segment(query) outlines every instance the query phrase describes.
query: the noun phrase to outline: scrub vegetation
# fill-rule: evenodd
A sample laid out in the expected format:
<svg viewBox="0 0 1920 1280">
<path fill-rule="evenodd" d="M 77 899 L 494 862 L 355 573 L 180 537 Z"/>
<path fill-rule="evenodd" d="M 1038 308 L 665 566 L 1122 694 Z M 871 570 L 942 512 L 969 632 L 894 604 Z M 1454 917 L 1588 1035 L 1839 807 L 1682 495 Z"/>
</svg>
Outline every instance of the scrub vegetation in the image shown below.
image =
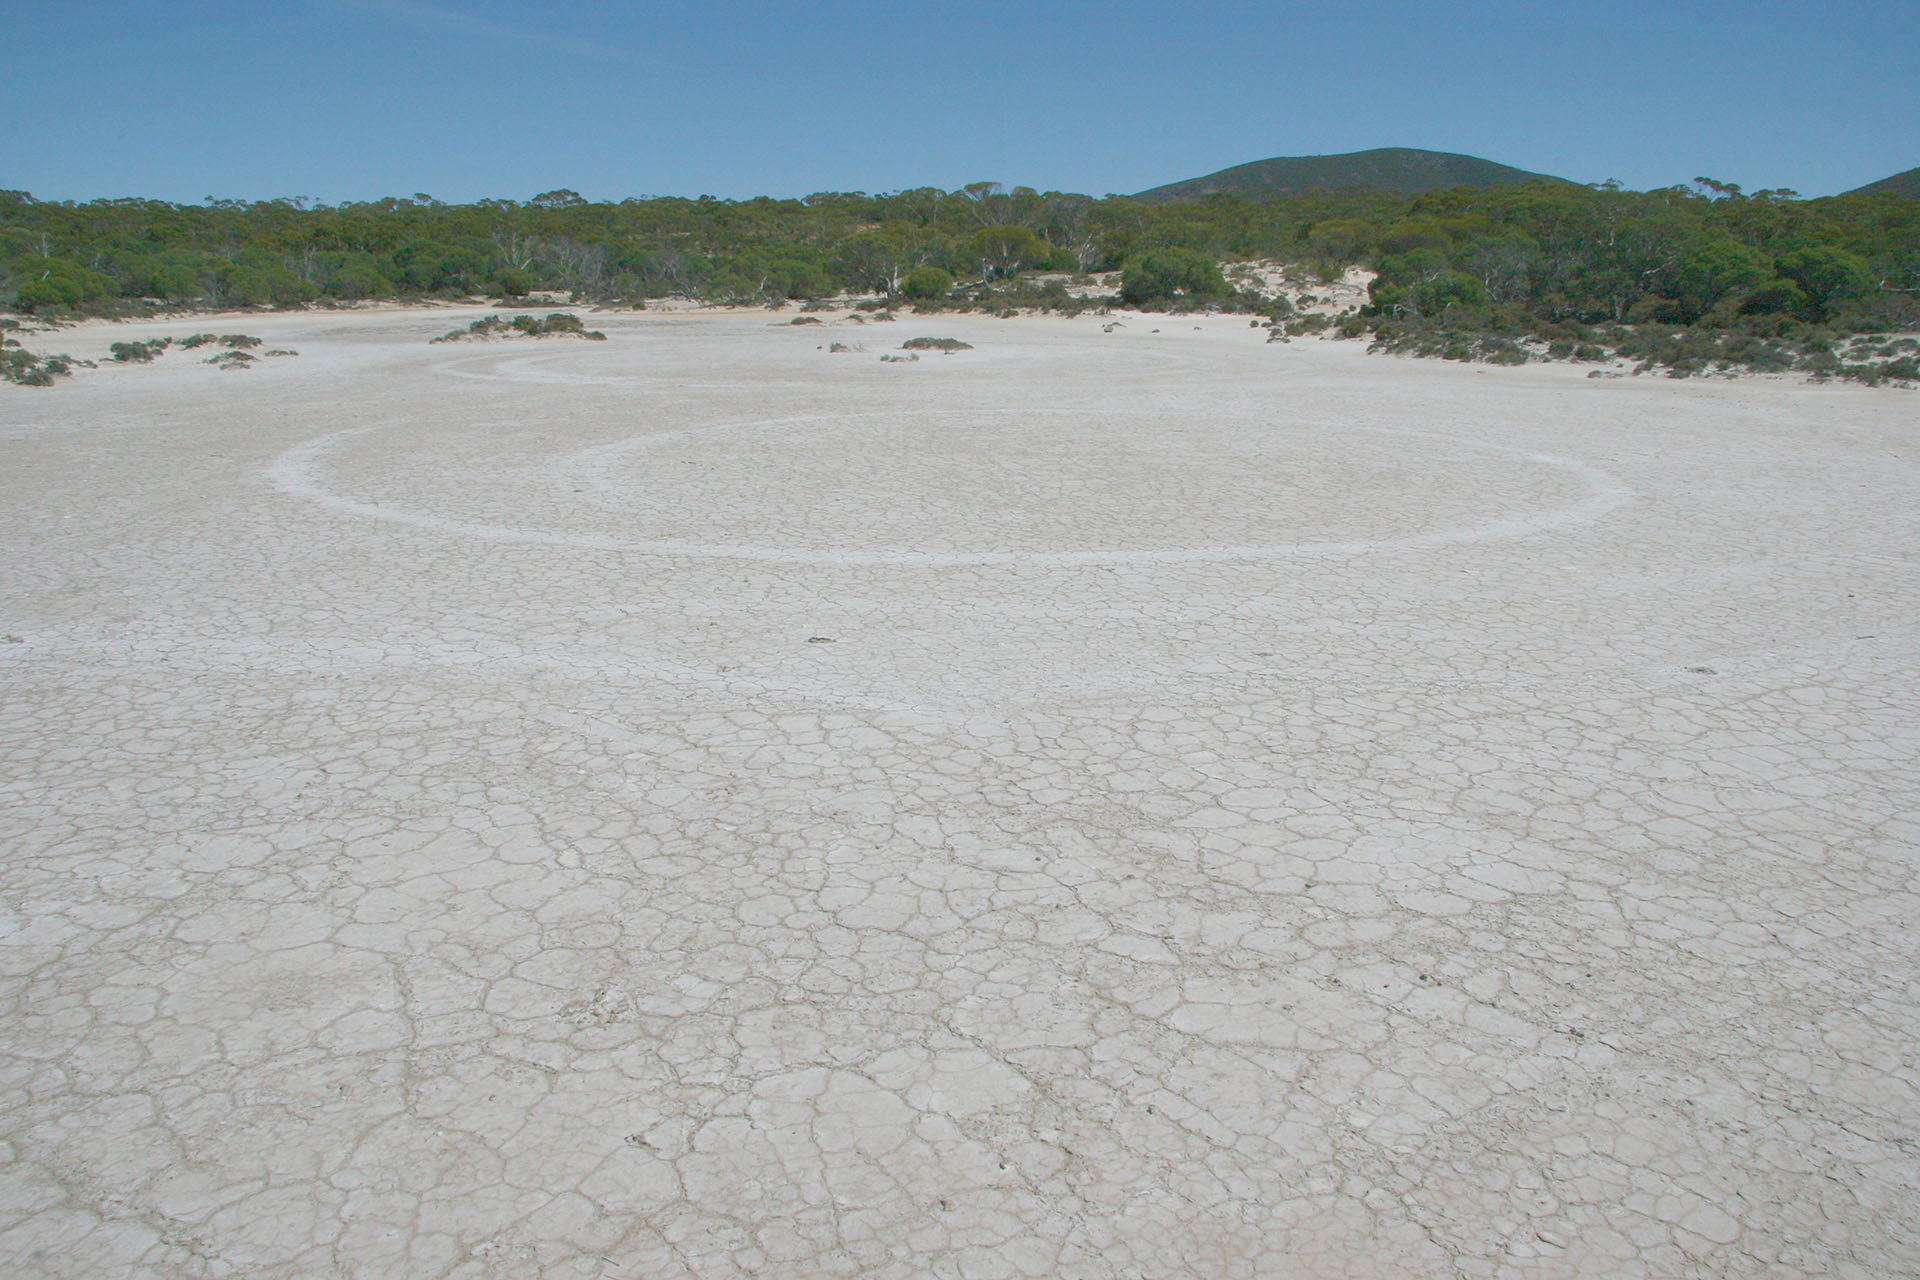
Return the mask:
<svg viewBox="0 0 1920 1280">
<path fill-rule="evenodd" d="M 606 334 L 596 330 L 587 330 L 579 317 L 569 313 L 556 312 L 540 318 L 523 313 L 504 320 L 499 315 L 488 315 L 472 322 L 464 328 L 453 330 L 431 341 L 437 343 L 498 338 L 530 337 L 537 338 L 559 336 L 576 337 L 592 341 L 606 341 Z"/>
<path fill-rule="evenodd" d="M 170 309 L 344 305 L 374 299 L 518 300 L 536 292 L 589 304 L 638 306 L 662 296 L 750 306 L 851 297 L 869 311 L 1081 311 L 1111 306 L 1263 314 L 1287 337 L 1324 327 L 1387 351 L 1475 360 L 1620 359 L 1678 374 L 1777 369 L 1877 381 L 1912 381 L 1913 352 L 1886 337 L 1920 328 L 1920 199 L 1878 192 L 1809 200 L 1707 180 L 1646 193 L 1548 180 L 1423 192 L 1359 191 L 1167 201 L 1079 195 L 979 183 L 962 188 L 745 200 L 658 198 L 592 203 L 569 191 L 451 206 L 424 196 L 331 206 L 288 200 L 180 205 L 141 199 L 59 202 L 0 192 L 0 305 L 36 317 L 149 314 Z M 1334 281 L 1350 266 L 1374 272 L 1366 304 L 1336 318 L 1296 315 L 1289 299 L 1222 274 L 1222 263 L 1277 262 L 1302 277 Z M 562 332 L 526 316 L 469 334 Z"/>
</svg>

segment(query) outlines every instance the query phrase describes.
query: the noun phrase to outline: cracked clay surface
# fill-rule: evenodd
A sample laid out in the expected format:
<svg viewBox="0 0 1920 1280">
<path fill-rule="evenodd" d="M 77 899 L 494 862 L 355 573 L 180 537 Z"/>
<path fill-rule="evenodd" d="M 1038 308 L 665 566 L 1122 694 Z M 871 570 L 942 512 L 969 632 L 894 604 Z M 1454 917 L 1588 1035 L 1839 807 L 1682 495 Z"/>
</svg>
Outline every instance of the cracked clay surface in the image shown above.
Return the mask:
<svg viewBox="0 0 1920 1280">
<path fill-rule="evenodd" d="M 1350 343 L 1267 345 L 1241 321 L 931 318 L 796 330 L 761 314 L 595 316 L 606 344 L 429 347 L 463 312 L 248 317 L 302 357 L 236 376 L 184 363 L 92 371 L 51 392 L 0 389 L 0 849 L 0 1271 L 15 1277 L 1233 1277 L 1888 1276 L 1920 1274 L 1916 851 L 1920 848 L 1920 402 L 1911 393 L 1778 382 L 1588 381 L 1577 366 L 1493 370 L 1365 357 Z M 960 336 L 974 351 L 890 365 L 876 357 L 917 333 Z M 60 333 L 74 354 L 169 327 L 124 325 Z"/>
</svg>

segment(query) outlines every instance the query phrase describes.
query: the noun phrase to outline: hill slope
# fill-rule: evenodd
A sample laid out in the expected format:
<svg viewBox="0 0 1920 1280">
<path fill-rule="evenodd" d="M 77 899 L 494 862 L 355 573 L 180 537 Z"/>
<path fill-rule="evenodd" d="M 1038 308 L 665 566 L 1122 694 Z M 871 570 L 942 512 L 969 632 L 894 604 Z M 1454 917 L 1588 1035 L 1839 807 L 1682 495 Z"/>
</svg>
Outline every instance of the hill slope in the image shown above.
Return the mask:
<svg viewBox="0 0 1920 1280">
<path fill-rule="evenodd" d="M 1218 192 L 1252 198 L 1298 194 L 1313 190 L 1384 190 L 1410 194 L 1459 186 L 1486 187 L 1516 184 L 1534 180 L 1565 181 L 1471 156 L 1406 148 L 1385 148 L 1334 155 L 1274 158 L 1233 167 L 1202 177 L 1167 184 L 1138 193 L 1138 199 L 1169 200 L 1198 198 Z"/>
<path fill-rule="evenodd" d="M 1920 166 L 1848 191 L 1843 194 L 1892 194 L 1920 199 Z"/>
</svg>

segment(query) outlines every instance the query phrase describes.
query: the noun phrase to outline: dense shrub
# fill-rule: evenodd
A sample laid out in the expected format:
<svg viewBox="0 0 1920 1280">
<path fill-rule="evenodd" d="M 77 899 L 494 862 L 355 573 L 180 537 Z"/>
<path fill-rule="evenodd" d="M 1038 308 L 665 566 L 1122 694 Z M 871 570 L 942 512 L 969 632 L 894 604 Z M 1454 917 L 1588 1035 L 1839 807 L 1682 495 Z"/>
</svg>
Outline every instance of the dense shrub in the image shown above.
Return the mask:
<svg viewBox="0 0 1920 1280">
<path fill-rule="evenodd" d="M 1220 262 L 1286 263 L 1290 294 L 1310 275 L 1331 284 L 1356 265 L 1376 272 L 1369 317 L 1335 321 L 1338 334 L 1356 336 L 1383 323 L 1451 331 L 1436 353 L 1485 350 L 1505 360 L 1567 341 L 1613 349 L 1600 328 L 1649 324 L 1743 335 L 1789 349 L 1796 368 L 1843 378 L 1848 368 L 1891 359 L 1798 351 L 1803 325 L 1865 336 L 1920 328 L 1920 201 L 1885 194 L 1800 200 L 1780 191 L 1746 195 L 1726 183 L 1644 192 L 1557 183 L 1405 194 L 1356 190 L 1259 199 L 1227 194 L 1187 202 L 1100 198 L 979 183 L 958 191 L 823 193 L 796 200 L 640 199 L 598 204 L 564 192 L 462 205 L 393 198 L 328 207 L 288 201 L 210 201 L 202 207 L 131 198 L 77 203 L 0 192 L 0 305 L 38 314 L 144 314 L 171 304 L 290 306 L 421 295 L 521 299 L 540 291 L 599 302 L 669 296 L 768 306 L 803 298 L 810 308 L 846 292 L 905 294 L 921 310 L 1078 310 L 1112 301 L 1038 277 L 1035 271 L 1116 272 L 1121 302 L 1150 308 L 1247 308 L 1278 319 L 1276 302 L 1239 293 L 1220 275 Z M 1704 371 L 1759 355 L 1727 336 L 1712 353 L 1700 342 L 1659 348 Z M 1241 273 L 1249 290 L 1270 274 Z"/>
<path fill-rule="evenodd" d="M 509 337 L 516 335 L 531 337 L 570 336 L 592 341 L 605 341 L 607 336 L 598 330 L 587 330 L 579 317 L 569 313 L 555 312 L 542 319 L 526 314 L 520 314 L 504 320 L 498 315 L 490 314 L 472 322 L 466 328 L 453 330 L 430 341 L 437 343 L 461 341 L 473 338 Z"/>
<path fill-rule="evenodd" d="M 940 298 L 946 296 L 953 286 L 953 276 L 948 272 L 936 266 L 921 266 L 909 273 L 902 282 L 901 291 L 907 298 L 919 300 Z"/>
<path fill-rule="evenodd" d="M 117 342 L 111 344 L 109 350 L 111 360 L 123 363 L 149 363 L 171 345 L 171 338 L 159 338 L 145 341 Z"/>
<path fill-rule="evenodd" d="M 1215 261 L 1207 255 L 1191 250 L 1169 248 L 1149 250 L 1130 261 L 1123 271 L 1120 298 L 1130 305 L 1140 307 L 1166 306 L 1179 301 L 1195 303 L 1228 297 L 1232 292 Z"/>
<path fill-rule="evenodd" d="M 0 380 L 27 386 L 43 387 L 52 385 L 55 378 L 70 375 L 74 362 L 70 356 L 52 355 L 38 358 L 20 349 L 0 350 Z"/>
</svg>

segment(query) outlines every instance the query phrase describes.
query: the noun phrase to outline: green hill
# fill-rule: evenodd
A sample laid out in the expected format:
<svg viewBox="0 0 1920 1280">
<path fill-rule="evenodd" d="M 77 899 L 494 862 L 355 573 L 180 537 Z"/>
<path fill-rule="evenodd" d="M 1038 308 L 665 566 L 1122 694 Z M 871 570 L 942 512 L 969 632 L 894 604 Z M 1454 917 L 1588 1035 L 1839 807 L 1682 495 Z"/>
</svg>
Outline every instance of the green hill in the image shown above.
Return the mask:
<svg viewBox="0 0 1920 1280">
<path fill-rule="evenodd" d="M 1137 193 L 1144 200 L 1181 200 L 1222 193 L 1252 198 L 1293 195 L 1313 190 L 1376 190 L 1410 194 L 1462 186 L 1484 188 L 1542 180 L 1560 182 L 1566 180 L 1522 170 L 1472 156 L 1405 148 L 1386 148 L 1335 155 L 1274 158 L 1236 166 L 1202 177 L 1175 182 Z"/>
<path fill-rule="evenodd" d="M 1920 199 L 1920 166 L 1853 189 L 1843 194 L 1891 194 Z"/>
</svg>

